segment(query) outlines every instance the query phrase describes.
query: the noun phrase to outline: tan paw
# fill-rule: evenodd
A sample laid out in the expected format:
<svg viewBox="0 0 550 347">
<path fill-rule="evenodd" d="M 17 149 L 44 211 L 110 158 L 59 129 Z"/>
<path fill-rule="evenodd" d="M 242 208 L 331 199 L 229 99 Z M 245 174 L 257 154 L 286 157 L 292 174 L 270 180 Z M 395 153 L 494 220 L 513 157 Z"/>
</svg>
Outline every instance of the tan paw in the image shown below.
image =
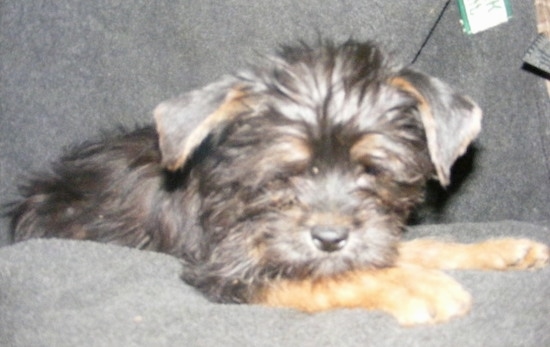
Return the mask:
<svg viewBox="0 0 550 347">
<path fill-rule="evenodd" d="M 409 326 L 423 324 L 433 324 L 447 321 L 454 317 L 467 313 L 471 305 L 471 297 L 456 281 L 441 271 L 411 266 L 352 272 L 331 278 L 297 280 L 282 280 L 265 287 L 254 300 L 255 303 L 276 307 L 290 307 L 309 312 L 317 312 L 335 308 L 362 308 L 372 310 L 380 310 L 392 315 L 403 325 Z"/>
<path fill-rule="evenodd" d="M 461 285 L 449 276 L 439 271 L 410 267 L 412 268 L 394 268 L 386 270 L 394 280 L 390 282 L 382 279 L 380 283 L 386 283 L 383 294 L 378 299 L 379 308 L 393 315 L 401 325 L 409 326 L 423 324 L 433 324 L 447 321 L 455 317 L 466 314 L 471 306 L 471 295 L 465 291 Z"/>
<path fill-rule="evenodd" d="M 482 268 L 488 269 L 505 270 L 511 270 L 534 269 L 541 268 L 547 265 L 549 261 L 549 248 L 544 244 L 527 239 L 504 238 L 489 240 L 479 244 L 480 250 L 479 259 L 483 264 Z"/>
</svg>

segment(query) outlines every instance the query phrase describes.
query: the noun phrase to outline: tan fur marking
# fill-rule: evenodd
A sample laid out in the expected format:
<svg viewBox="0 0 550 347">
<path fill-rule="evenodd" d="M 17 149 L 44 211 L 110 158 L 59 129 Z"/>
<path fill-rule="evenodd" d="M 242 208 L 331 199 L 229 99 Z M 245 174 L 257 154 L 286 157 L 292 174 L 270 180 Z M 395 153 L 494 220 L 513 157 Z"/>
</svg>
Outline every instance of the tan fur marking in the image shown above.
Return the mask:
<svg viewBox="0 0 550 347">
<path fill-rule="evenodd" d="M 442 322 L 459 315 L 465 314 L 469 309 L 471 300 L 470 295 L 456 282 L 444 273 L 427 269 L 412 267 L 395 268 L 354 272 L 335 278 L 322 279 L 314 281 L 309 280 L 297 281 L 281 281 L 264 290 L 256 303 L 277 307 L 290 307 L 307 312 L 315 312 L 335 308 L 361 308 L 373 310 L 380 310 L 391 314 L 403 325 L 426 324 Z"/>
<path fill-rule="evenodd" d="M 451 243 L 428 239 L 420 239 L 402 243 L 399 248 L 399 257 L 398 264 L 413 264 L 427 268 L 442 269 L 468 269 L 491 270 L 511 270 L 543 267 L 548 263 L 549 251 L 547 246 L 530 240 L 524 239 L 503 238 L 490 240 L 478 243 L 469 244 Z"/>
<path fill-rule="evenodd" d="M 297 165 L 302 164 L 305 169 L 309 163 L 312 156 L 312 150 L 306 141 L 292 136 L 284 136 L 278 140 L 278 144 L 273 147 L 275 156 L 266 156 L 265 161 L 273 161 L 275 158 L 278 162 L 285 163 L 291 163 Z"/>
<path fill-rule="evenodd" d="M 418 107 L 423 114 L 430 115 L 433 120 L 433 115 L 431 115 L 431 107 L 429 103 L 415 87 L 407 80 L 403 78 L 399 77 L 394 77 L 396 78 L 391 79 L 389 83 L 393 86 L 410 94 L 416 98 L 419 103 Z"/>
<path fill-rule="evenodd" d="M 167 169 L 171 170 L 175 170 L 181 167 L 187 160 L 190 155 L 203 140 L 207 137 L 211 130 L 224 121 L 233 119 L 237 115 L 250 109 L 250 106 L 247 93 L 238 87 L 231 90 L 227 95 L 224 101 L 218 109 L 207 117 L 199 126 L 194 129 L 185 142 L 185 145 L 177 161 L 176 161 Z"/>
<path fill-rule="evenodd" d="M 530 240 L 506 238 L 491 240 L 474 244 L 447 243 L 429 239 L 421 239 L 402 243 L 399 248 L 399 257 L 394 267 L 375 270 L 354 271 L 330 278 L 298 280 L 281 280 L 273 283 L 258 294 L 254 303 L 270 306 L 295 308 L 307 312 L 314 312 L 337 308 L 360 308 L 383 311 L 392 315 L 403 325 L 430 324 L 439 323 L 464 314 L 468 311 L 471 305 L 471 297 L 459 284 L 438 269 L 482 269 L 511 270 L 543 267 L 548 263 L 549 253 L 547 246 Z"/>
<path fill-rule="evenodd" d="M 360 161 L 367 154 L 374 157 L 386 157 L 386 153 L 379 148 L 379 146 L 381 135 L 375 134 L 369 134 L 364 136 L 363 136 L 351 147 L 350 152 L 351 158 L 355 161 Z"/>
</svg>

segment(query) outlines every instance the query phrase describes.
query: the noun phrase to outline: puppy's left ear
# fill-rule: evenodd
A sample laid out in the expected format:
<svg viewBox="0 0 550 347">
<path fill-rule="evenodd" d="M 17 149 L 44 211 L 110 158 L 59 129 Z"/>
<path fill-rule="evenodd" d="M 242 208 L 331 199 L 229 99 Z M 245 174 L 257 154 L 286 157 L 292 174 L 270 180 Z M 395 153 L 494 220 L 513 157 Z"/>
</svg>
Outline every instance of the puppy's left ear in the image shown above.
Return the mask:
<svg viewBox="0 0 550 347">
<path fill-rule="evenodd" d="M 392 79 L 390 83 L 394 86 L 410 94 L 418 100 L 418 106 L 426 134 L 430 156 L 435 168 L 438 179 L 443 186 L 447 186 L 450 182 L 450 175 L 451 167 L 458 157 L 462 156 L 469 145 L 477 136 L 481 129 L 482 112 L 478 105 L 468 97 L 457 93 L 440 80 L 410 69 L 403 69 L 398 76 Z"/>
</svg>

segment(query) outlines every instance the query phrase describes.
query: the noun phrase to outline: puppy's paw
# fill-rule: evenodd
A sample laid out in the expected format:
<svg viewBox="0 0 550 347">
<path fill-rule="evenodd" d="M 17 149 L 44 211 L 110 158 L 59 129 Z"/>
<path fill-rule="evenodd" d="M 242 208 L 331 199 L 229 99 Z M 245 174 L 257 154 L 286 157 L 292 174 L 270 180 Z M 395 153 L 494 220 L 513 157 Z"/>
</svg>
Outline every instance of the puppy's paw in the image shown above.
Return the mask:
<svg viewBox="0 0 550 347">
<path fill-rule="evenodd" d="M 427 268 L 438 269 L 467 269 L 490 270 L 516 270 L 541 268 L 549 263 L 549 248 L 544 244 L 527 239 L 503 238 L 501 239 L 493 239 L 478 243 L 467 244 L 455 243 L 449 243 L 428 239 L 419 239 L 401 243 L 399 250 L 399 257 L 397 261 L 398 266 L 414 265 Z"/>
<path fill-rule="evenodd" d="M 484 263 L 482 268 L 501 270 L 513 270 L 534 269 L 541 268 L 547 265 L 549 261 L 549 248 L 544 244 L 527 239 L 502 238 L 504 239 L 497 239 L 489 240 L 479 244 L 480 249 L 479 260 Z"/>
<path fill-rule="evenodd" d="M 380 307 L 374 307 L 389 313 L 395 317 L 401 325 L 410 326 L 424 324 L 432 324 L 444 322 L 467 313 L 471 306 L 471 295 L 464 290 L 462 286 L 449 276 L 441 272 L 419 268 L 393 268 L 387 270 L 389 279 L 382 278 L 380 285 L 384 287 L 377 302 Z"/>
<path fill-rule="evenodd" d="M 337 308 L 360 308 L 383 311 L 390 314 L 396 318 L 400 324 L 408 326 L 424 324 L 433 324 L 447 321 L 454 317 L 467 313 L 471 305 L 471 296 L 456 281 L 442 272 L 413 266 L 351 272 L 332 278 L 296 281 L 286 280 L 276 282 L 264 288 L 257 296 L 253 302 L 265 305 L 279 307 L 290 307 L 309 312 L 317 312 Z"/>
</svg>

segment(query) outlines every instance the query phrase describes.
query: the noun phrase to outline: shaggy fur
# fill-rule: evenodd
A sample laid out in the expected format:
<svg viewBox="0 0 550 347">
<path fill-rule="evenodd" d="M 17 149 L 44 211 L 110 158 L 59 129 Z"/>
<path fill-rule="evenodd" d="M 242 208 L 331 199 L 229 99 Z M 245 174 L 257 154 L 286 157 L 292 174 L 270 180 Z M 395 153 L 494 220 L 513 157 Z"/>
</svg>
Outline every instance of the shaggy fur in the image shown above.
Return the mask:
<svg viewBox="0 0 550 347">
<path fill-rule="evenodd" d="M 411 211 L 422 199 L 426 181 L 435 177 L 444 185 L 448 184 L 451 165 L 479 132 L 481 112 L 471 100 L 454 92 L 441 81 L 394 63 L 374 44 L 349 41 L 339 46 L 327 42 L 312 47 L 302 44 L 284 48 L 264 63 L 234 76 L 227 76 L 210 85 L 160 104 L 155 111 L 156 126 L 116 134 L 76 147 L 54 164 L 51 172 L 39 175 L 22 186 L 23 199 L 12 208 L 12 229 L 15 242 L 34 237 L 61 237 L 106 242 L 168 253 L 182 259 L 186 266 L 183 279 L 213 300 L 221 302 L 251 302 L 262 288 L 278 279 L 312 279 L 334 276 L 354 270 L 383 268 L 394 264 L 401 231 Z"/>
</svg>

